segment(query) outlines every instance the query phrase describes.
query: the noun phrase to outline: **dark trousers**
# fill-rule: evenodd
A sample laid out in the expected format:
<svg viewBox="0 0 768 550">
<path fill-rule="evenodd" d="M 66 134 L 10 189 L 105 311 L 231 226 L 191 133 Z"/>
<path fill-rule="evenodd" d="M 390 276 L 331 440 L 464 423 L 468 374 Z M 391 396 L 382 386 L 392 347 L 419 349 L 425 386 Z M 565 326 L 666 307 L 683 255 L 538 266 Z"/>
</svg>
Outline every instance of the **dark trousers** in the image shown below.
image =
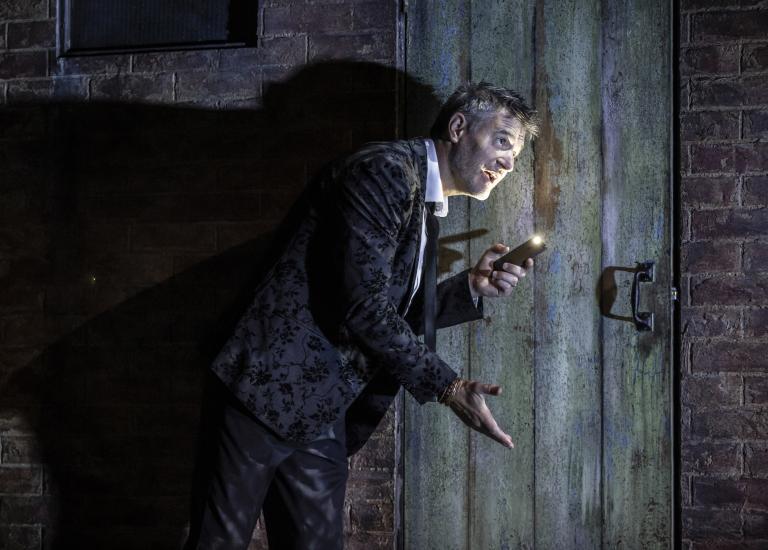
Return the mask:
<svg viewBox="0 0 768 550">
<path fill-rule="evenodd" d="M 279 550 L 324 550 L 343 549 L 342 515 L 347 476 L 347 462 L 343 419 L 324 436 L 306 445 L 297 445 L 282 440 L 247 411 L 216 378 L 209 386 L 203 408 L 201 444 L 196 466 L 189 537 L 184 550 L 246 549 L 249 545 L 256 522 L 263 507 L 269 547 Z"/>
</svg>

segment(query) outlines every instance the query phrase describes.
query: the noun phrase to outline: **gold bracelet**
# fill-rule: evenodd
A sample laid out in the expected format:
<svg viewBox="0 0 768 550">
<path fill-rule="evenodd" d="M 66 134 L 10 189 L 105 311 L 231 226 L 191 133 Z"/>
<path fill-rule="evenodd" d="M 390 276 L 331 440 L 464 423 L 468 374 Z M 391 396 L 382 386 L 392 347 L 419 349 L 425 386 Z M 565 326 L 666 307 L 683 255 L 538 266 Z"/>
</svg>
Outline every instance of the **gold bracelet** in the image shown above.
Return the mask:
<svg viewBox="0 0 768 550">
<path fill-rule="evenodd" d="M 449 405 L 457 391 L 464 384 L 464 380 L 458 377 L 451 382 L 451 383 L 444 391 L 438 400 L 438 402 L 445 405 Z"/>
</svg>

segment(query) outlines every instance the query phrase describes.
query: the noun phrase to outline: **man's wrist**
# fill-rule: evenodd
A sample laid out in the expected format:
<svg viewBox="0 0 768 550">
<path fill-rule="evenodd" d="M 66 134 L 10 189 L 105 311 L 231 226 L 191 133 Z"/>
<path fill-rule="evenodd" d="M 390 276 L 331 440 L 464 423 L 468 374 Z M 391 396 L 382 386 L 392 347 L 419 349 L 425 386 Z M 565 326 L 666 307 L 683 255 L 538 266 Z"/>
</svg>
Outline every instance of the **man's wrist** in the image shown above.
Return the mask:
<svg viewBox="0 0 768 550">
<path fill-rule="evenodd" d="M 456 393 L 464 384 L 465 380 L 457 376 L 446 388 L 442 393 L 438 399 L 438 402 L 449 407 Z"/>
<path fill-rule="evenodd" d="M 472 280 L 472 270 L 468 270 L 468 280 L 467 278 L 470 294 L 476 306 L 479 298 L 479 294 L 477 293 L 473 287 Z"/>
</svg>

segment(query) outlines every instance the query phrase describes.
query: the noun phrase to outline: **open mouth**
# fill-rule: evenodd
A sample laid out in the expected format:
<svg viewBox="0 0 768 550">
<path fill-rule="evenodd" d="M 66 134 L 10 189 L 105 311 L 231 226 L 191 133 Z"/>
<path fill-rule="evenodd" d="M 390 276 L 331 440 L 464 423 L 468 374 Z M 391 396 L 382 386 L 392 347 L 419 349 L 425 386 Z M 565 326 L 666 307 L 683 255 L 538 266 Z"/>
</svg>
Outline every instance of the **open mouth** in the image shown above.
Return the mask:
<svg viewBox="0 0 768 550">
<path fill-rule="evenodd" d="M 484 173 L 489 182 L 493 184 L 499 177 L 497 173 L 487 170 L 483 170 Z"/>
</svg>

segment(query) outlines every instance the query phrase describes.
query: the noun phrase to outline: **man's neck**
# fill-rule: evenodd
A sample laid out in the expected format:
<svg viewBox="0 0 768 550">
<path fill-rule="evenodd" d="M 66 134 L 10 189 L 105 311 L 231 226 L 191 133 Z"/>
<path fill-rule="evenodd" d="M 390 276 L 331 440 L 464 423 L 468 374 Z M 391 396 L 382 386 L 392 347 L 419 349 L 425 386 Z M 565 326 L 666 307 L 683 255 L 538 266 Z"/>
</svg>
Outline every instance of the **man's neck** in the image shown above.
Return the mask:
<svg viewBox="0 0 768 550">
<path fill-rule="evenodd" d="M 453 180 L 450 168 L 449 157 L 452 146 L 451 142 L 447 140 L 437 138 L 433 140 L 438 161 L 440 176 L 442 183 L 442 188 L 444 196 L 454 196 L 458 194 L 453 184 Z"/>
</svg>

